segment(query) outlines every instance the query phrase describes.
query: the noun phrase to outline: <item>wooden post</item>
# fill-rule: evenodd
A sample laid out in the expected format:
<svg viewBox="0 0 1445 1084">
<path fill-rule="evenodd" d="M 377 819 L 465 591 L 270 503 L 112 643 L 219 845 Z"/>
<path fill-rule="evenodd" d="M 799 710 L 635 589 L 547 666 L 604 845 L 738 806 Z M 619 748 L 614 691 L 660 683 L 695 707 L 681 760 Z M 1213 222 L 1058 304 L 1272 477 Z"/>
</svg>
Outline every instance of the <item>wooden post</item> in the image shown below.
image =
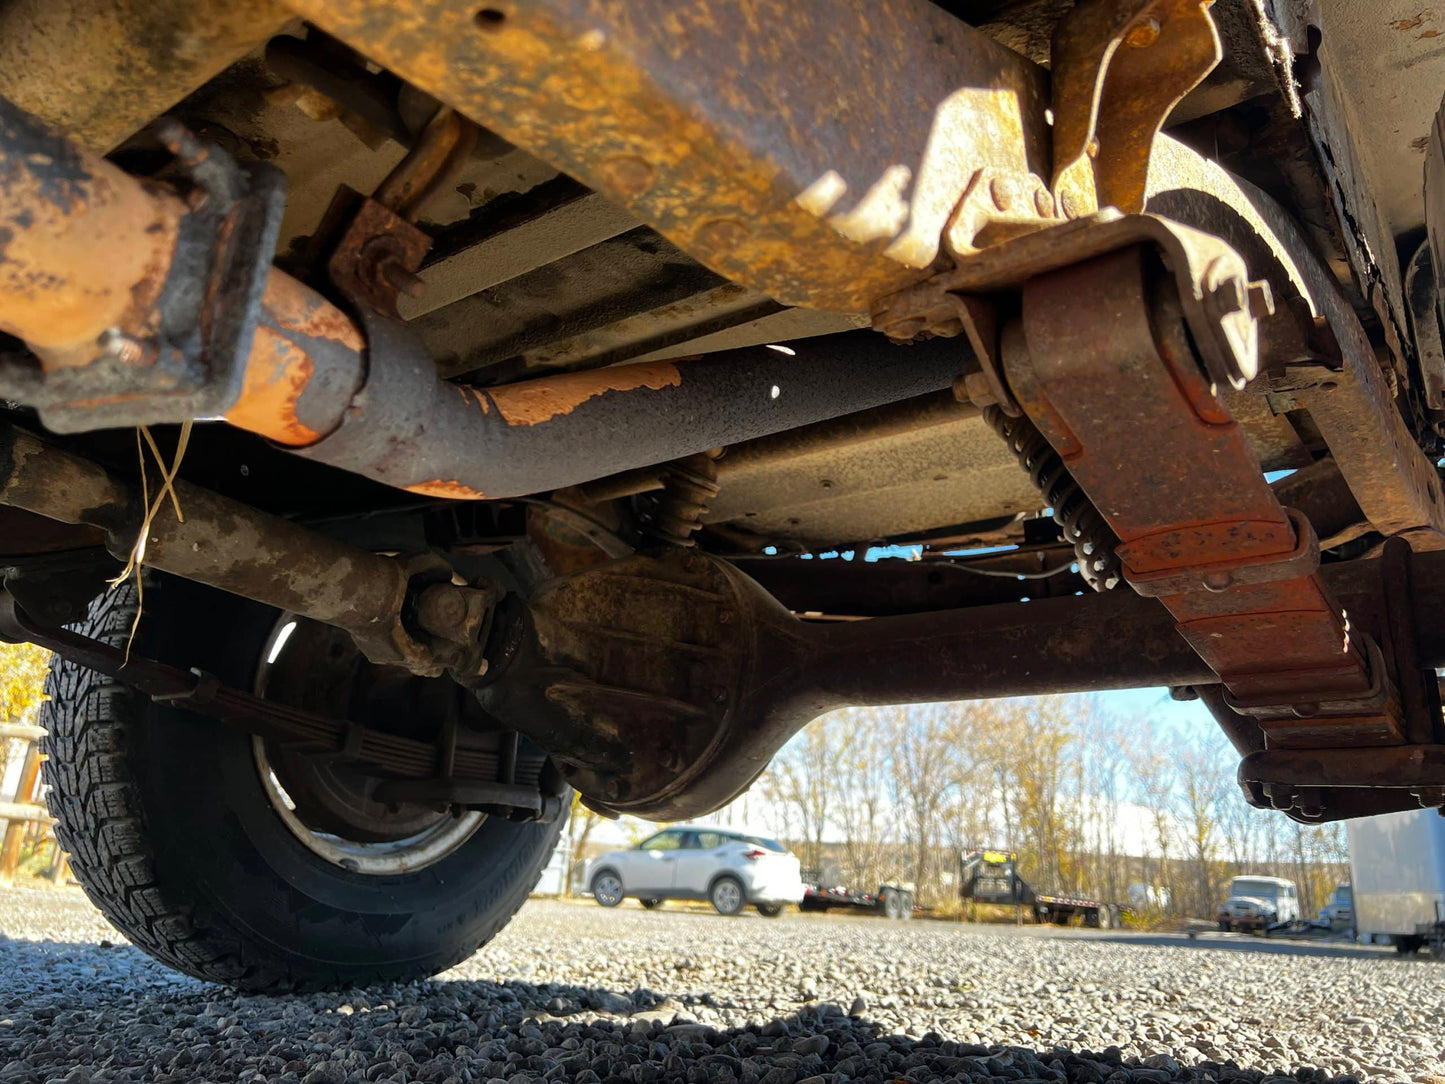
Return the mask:
<svg viewBox="0 0 1445 1084">
<path fill-rule="evenodd" d="M 0 877 L 13 877 L 19 863 L 22 842 L 28 823 L 24 820 L 12 820 L 8 823 L 0 848 Z M 33 801 L 41 762 L 41 754 L 37 743 L 31 741 L 28 745 L 13 801 L 18 804 L 27 804 Z"/>
<path fill-rule="evenodd" d="M 63 883 L 67 865 L 67 856 L 56 837 L 52 833 L 53 851 L 51 863 L 48 875 L 52 884 L 59 884 Z"/>
</svg>

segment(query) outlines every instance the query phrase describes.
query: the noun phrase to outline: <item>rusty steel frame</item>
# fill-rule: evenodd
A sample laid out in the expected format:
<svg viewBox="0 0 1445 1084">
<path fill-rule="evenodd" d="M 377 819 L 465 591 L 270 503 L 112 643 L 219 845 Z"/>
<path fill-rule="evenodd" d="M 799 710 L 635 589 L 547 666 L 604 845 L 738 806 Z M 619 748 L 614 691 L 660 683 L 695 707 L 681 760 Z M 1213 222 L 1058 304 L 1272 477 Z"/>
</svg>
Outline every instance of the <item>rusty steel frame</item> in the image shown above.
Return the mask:
<svg viewBox="0 0 1445 1084">
<path fill-rule="evenodd" d="M 792 304 L 865 312 L 893 291 L 927 279 L 950 252 L 956 257 L 955 290 L 985 291 L 1018 282 L 1018 260 L 1063 241 L 1056 223 L 1093 211 L 1091 185 L 1050 184 L 1060 136 L 1043 121 L 1046 107 L 1065 107 L 1067 132 L 1087 129 L 1067 117 L 1094 119 L 1110 76 L 1081 35 L 1063 50 L 1073 74 L 1051 100 L 1037 67 L 922 0 L 867 5 L 819 0 L 799 5 L 653 1 L 620 8 L 593 0 L 513 0 L 480 10 L 459 0 L 291 0 L 304 17 L 470 116 L 613 198 L 717 272 Z M 1345 477 L 1371 522 L 1387 534 L 1414 530 L 1418 546 L 1434 546 L 1445 531 L 1445 509 L 1433 471 L 1390 402 L 1360 324 L 1296 229 L 1269 199 L 1162 134 L 1144 155 L 1126 138 L 1129 176 L 1147 170 L 1147 208 L 1200 231 L 1217 233 L 1243 257 L 1251 278 L 1269 280 L 1282 302 L 1297 296 L 1328 323 L 1344 362 L 1332 387 L 1302 392 L 1298 401 L 1315 415 Z M 1214 53 L 1204 5 L 1187 1 L 1090 4 L 1126 15 L 1107 26 L 1115 53 L 1131 48 L 1141 59 L 1160 47 L 1153 69 L 1169 77 L 1152 89 L 1161 103 L 1178 90 L 1170 64 L 1193 71 Z M 1151 131 L 1149 84 L 1125 67 L 1123 100 L 1138 98 L 1135 129 Z M 1008 227 L 980 248 L 977 216 Z M 964 219 L 971 247 L 952 243 Z M 1252 322 L 1240 317 L 1235 334 L 1252 334 Z"/>
<path fill-rule="evenodd" d="M 280 0 L 8 0 L 0 6 L 0 94 L 91 151 L 109 152 L 284 27 L 294 16 Z"/>
<path fill-rule="evenodd" d="M 1095 231 L 1048 225 L 1071 213 L 1041 187 L 1050 149 L 1041 143 L 1044 101 L 1037 69 L 921 0 L 898 0 L 886 9 L 826 4 L 763 20 L 769 5 L 727 9 L 710 28 L 711 4 L 698 0 L 652 25 L 641 8 L 619 22 L 616 11 L 574 0 L 540 0 L 477 12 L 446 0 L 426 0 L 410 7 L 359 0 L 306 0 L 297 6 L 324 26 L 474 115 L 493 120 L 486 103 L 494 97 L 519 107 L 507 115 L 531 135 L 533 150 L 564 142 L 579 156 L 600 156 L 602 176 L 583 175 L 675 235 L 685 247 L 739 280 L 769 287 L 783 273 L 796 287 L 773 292 L 808 304 L 873 305 L 889 285 L 927 276 L 936 261 L 907 255 L 945 219 L 949 239 L 978 203 L 979 184 L 999 220 L 1021 222 L 1018 197 L 1033 190 L 1032 230 L 963 254 L 948 283 L 952 292 L 1007 287 L 1044 252 Z M 1375 525 L 1384 531 L 1421 530 L 1420 545 L 1436 544 L 1445 516 L 1434 475 L 1387 399 L 1358 323 L 1329 289 L 1285 221 L 1262 200 L 1162 135 L 1148 157 L 1150 203 L 1202 230 L 1221 229 L 1257 272 L 1269 272 L 1327 316 L 1345 364 L 1334 388 L 1299 393 L 1321 425 L 1351 488 Z M 301 347 L 290 364 L 266 363 L 249 383 L 274 421 L 242 406 L 243 425 L 290 444 L 312 443 L 328 426 L 306 421 L 298 401 L 307 351 Z M 1215 376 L 1235 382 L 1250 375 L 1253 318 L 1239 307 L 1225 318 L 1196 322 L 1196 330 L 1214 327 L 1231 349 L 1207 352 L 1207 357 L 1240 360 Z M 828 225 L 808 216 L 821 191 L 808 188 L 837 162 L 848 168 L 827 181 L 835 202 L 860 191 L 861 177 L 888 171 L 881 158 L 909 165 L 910 189 L 895 170 L 891 188 L 868 184 L 866 197 L 840 217 L 829 203 Z M 746 197 L 757 240 L 713 259 L 722 218 L 721 191 Z M 686 142 L 691 150 L 660 170 L 642 161 L 646 191 L 622 193 L 607 180 L 633 182 L 637 161 L 612 154 L 619 142 L 643 149 L 659 139 L 664 159 Z M 1213 262 L 1187 270 L 1197 285 L 1181 294 L 1207 304 L 1215 294 L 1243 296 L 1236 268 L 1221 276 Z M 799 120 L 839 86 L 867 88 L 867 103 L 851 97 L 805 140 L 793 138 Z M 853 228 L 884 206 L 902 215 L 891 241 Z M 735 74 L 740 49 L 754 61 L 737 100 L 706 93 Z M 844 268 L 857 295 L 845 304 L 827 296 Z M 659 131 L 657 119 L 687 106 L 690 123 Z M 548 74 L 548 92 L 517 102 L 537 75 Z M 887 14 L 890 34 L 872 39 L 860 33 Z M 543 40 L 557 47 L 545 62 L 526 51 Z M 697 153 L 707 142 L 726 144 L 729 157 Z M 1248 238 L 1227 236 L 1230 217 L 1247 225 Z M 584 101 L 560 93 L 573 85 L 589 89 Z M 579 36 L 559 44 L 550 36 L 581 27 Z M 1212 200 L 1228 213 L 1196 213 Z M 959 205 L 940 213 L 944 192 Z M 1261 270 L 1254 248 L 1273 256 Z M 763 108 L 756 97 L 779 91 Z M 436 20 L 411 21 L 417 10 Z"/>
<path fill-rule="evenodd" d="M 864 314 L 876 298 L 929 274 L 961 194 L 984 166 L 1007 178 L 1047 178 L 1050 156 L 1047 84 L 1042 70 L 925 0 L 882 0 L 869 4 L 811 0 L 798 3 L 644 0 L 619 6 L 595 0 L 513 0 L 482 8 L 463 0 L 291 0 L 292 8 L 316 25 L 470 117 L 615 200 L 715 271 L 788 304 Z"/>
</svg>

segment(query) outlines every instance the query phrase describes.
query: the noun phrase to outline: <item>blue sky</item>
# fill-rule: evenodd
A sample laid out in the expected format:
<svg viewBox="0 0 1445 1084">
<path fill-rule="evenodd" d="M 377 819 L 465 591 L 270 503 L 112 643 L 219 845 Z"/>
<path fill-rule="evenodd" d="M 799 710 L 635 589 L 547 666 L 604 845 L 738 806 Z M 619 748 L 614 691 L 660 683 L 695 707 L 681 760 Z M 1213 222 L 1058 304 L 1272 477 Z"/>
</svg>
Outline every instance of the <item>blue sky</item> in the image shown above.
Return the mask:
<svg viewBox="0 0 1445 1084">
<path fill-rule="evenodd" d="M 1211 736 L 1217 732 L 1217 725 L 1201 701 L 1178 702 L 1172 699 L 1167 688 L 1154 688 L 1111 692 L 1096 694 L 1096 703 L 1106 711 L 1125 719 L 1142 718 L 1154 722 L 1166 722 L 1173 725 L 1179 734 L 1191 740 Z"/>
</svg>

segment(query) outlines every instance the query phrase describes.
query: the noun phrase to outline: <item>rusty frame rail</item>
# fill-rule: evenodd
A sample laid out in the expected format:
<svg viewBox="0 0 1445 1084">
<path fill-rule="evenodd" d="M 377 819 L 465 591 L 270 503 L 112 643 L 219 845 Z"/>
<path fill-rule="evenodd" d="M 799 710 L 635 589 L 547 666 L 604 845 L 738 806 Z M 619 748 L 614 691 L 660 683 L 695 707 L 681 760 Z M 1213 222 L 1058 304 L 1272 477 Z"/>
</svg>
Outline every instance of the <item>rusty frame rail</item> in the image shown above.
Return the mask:
<svg viewBox="0 0 1445 1084">
<path fill-rule="evenodd" d="M 457 109 L 620 203 L 716 272 L 788 304 L 864 314 L 875 298 L 928 275 L 961 194 L 985 167 L 1008 185 L 1032 175 L 1048 188 L 1051 136 L 1044 118 L 1049 96 L 1043 71 L 926 0 L 880 0 L 871 4 L 808 0 L 783 6 L 766 0 L 643 0 L 620 6 L 595 0 L 515 0 L 482 7 L 465 0 L 289 0 L 297 13 Z M 994 204 L 986 181 L 981 191 L 993 214 L 1008 213 Z M 1035 196 L 1018 188 L 1031 216 Z"/>
</svg>

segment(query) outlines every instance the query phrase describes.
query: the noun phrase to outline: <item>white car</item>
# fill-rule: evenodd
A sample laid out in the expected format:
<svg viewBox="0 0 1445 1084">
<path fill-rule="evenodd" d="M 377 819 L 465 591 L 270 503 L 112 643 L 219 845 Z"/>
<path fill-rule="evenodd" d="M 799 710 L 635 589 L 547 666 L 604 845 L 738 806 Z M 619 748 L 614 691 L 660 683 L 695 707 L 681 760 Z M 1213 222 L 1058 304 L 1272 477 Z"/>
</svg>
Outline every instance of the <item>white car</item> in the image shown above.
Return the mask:
<svg viewBox="0 0 1445 1084">
<path fill-rule="evenodd" d="M 599 904 L 614 908 L 626 897 L 638 898 L 649 909 L 668 899 L 708 900 L 720 914 L 735 915 L 751 904 L 764 916 L 777 917 L 787 904 L 798 904 L 804 896 L 799 860 L 778 843 L 770 839 L 707 826 L 675 826 L 659 832 L 634 847 L 601 855 L 591 863 L 587 885 Z"/>
</svg>

